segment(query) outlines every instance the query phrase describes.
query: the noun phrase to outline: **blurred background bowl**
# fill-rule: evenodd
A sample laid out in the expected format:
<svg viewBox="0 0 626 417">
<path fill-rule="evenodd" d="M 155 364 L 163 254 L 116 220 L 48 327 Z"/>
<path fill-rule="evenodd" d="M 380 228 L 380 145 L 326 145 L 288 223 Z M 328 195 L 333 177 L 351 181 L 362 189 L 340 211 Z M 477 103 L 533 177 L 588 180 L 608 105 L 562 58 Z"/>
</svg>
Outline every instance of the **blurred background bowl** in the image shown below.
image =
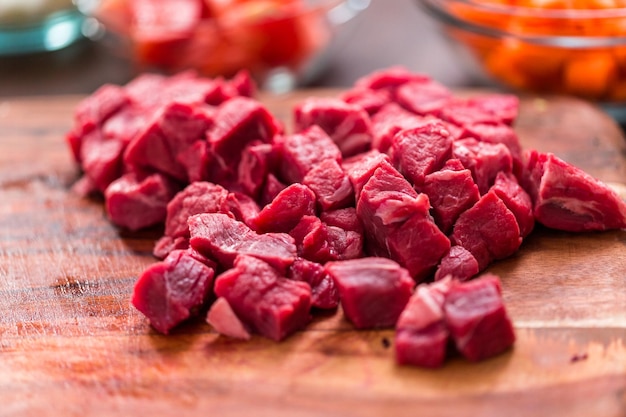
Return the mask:
<svg viewBox="0 0 626 417">
<path fill-rule="evenodd" d="M 132 60 L 138 71 L 156 70 L 167 74 L 189 69 L 197 70 L 200 74 L 211 77 L 222 76 L 229 77 L 242 69 L 247 69 L 262 88 L 278 92 L 286 91 L 309 82 L 317 76 L 325 64 L 325 53 L 341 31 L 363 10 L 369 6 L 369 0 L 102 0 L 93 15 L 105 29 L 103 41 L 116 51 Z"/>
<path fill-rule="evenodd" d="M 621 108 L 621 103 L 626 102 L 626 1 L 622 0 L 416 0 L 428 13 L 441 24 L 446 34 L 469 51 L 471 55 L 486 74 L 501 85 L 518 92 L 566 94 Z"/>
</svg>

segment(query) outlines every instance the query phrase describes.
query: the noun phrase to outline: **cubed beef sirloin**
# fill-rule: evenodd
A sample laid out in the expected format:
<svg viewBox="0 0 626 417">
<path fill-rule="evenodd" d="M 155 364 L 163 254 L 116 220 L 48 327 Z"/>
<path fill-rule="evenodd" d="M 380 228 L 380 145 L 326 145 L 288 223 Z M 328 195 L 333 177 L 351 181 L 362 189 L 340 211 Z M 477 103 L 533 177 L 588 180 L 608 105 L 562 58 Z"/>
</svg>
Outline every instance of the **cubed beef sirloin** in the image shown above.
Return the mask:
<svg viewBox="0 0 626 417">
<path fill-rule="evenodd" d="M 476 279 L 462 283 L 454 282 L 445 296 L 444 311 L 445 322 L 457 349 L 464 357 L 472 361 L 477 361 L 494 356 L 508 349 L 516 341 L 512 323 L 506 312 L 501 295 L 501 286 L 499 277 L 492 274 L 486 274 Z"/>
<path fill-rule="evenodd" d="M 421 80 L 406 83 L 397 88 L 396 95 L 396 99 L 399 104 L 413 113 L 421 115 L 439 115 L 449 100 L 453 98 L 453 95 L 449 89 L 434 80 L 425 81 Z"/>
<path fill-rule="evenodd" d="M 288 183 L 302 182 L 304 178 L 309 171 L 320 163 L 328 159 L 333 159 L 341 164 L 342 158 L 341 151 L 329 136 L 319 127 L 314 125 L 298 133 L 281 137 L 277 142 L 278 152 L 280 161 L 279 168 L 282 179 Z"/>
<path fill-rule="evenodd" d="M 514 215 L 494 191 L 489 191 L 472 207 L 460 215 L 454 226 L 451 238 L 452 242 L 465 248 L 475 257 L 481 271 L 494 260 L 502 259 L 515 253 L 521 244 L 522 240 L 518 223 Z"/>
<path fill-rule="evenodd" d="M 110 184 L 122 175 L 124 170 L 122 157 L 125 147 L 125 143 L 115 138 L 108 138 L 104 137 L 101 130 L 95 129 L 82 135 L 79 155 L 85 177 L 88 178 L 94 189 L 102 194 Z"/>
<path fill-rule="evenodd" d="M 517 134 L 511 126 L 503 124 L 476 123 L 463 127 L 462 138 L 473 138 L 479 141 L 495 144 L 500 143 L 508 147 L 512 157 L 514 167 L 518 172 L 523 164 L 522 157 L 522 149 Z"/>
<path fill-rule="evenodd" d="M 311 261 L 322 263 L 331 260 L 336 260 L 337 258 L 332 252 L 329 239 L 328 227 L 315 215 L 305 215 L 300 220 L 298 224 L 289 231 L 289 235 L 293 237 L 296 244 L 298 256 Z"/>
<path fill-rule="evenodd" d="M 428 82 L 431 80 L 428 76 L 410 71 L 406 68 L 402 66 L 395 66 L 385 69 L 374 71 L 369 74 L 358 79 L 354 85 L 357 88 L 361 88 L 375 90 L 388 90 L 394 93 L 401 86 L 410 82 Z"/>
<path fill-rule="evenodd" d="M 316 198 L 315 194 L 311 189 L 304 185 L 299 183 L 295 183 L 287 187 L 278 194 L 271 203 L 262 208 L 256 217 L 252 221 L 253 228 L 259 233 L 272 232 L 282 232 L 287 233 L 297 225 L 302 217 L 308 215 L 315 215 L 316 211 Z"/>
<path fill-rule="evenodd" d="M 520 186 L 515 176 L 510 173 L 501 172 L 497 174 L 494 185 L 491 188 L 512 212 L 515 216 L 519 226 L 521 237 L 527 237 L 533 229 L 535 221 L 533 213 L 533 208 L 531 199 L 527 192 Z"/>
<path fill-rule="evenodd" d="M 129 104 L 130 100 L 124 88 L 113 84 L 105 84 L 83 100 L 77 105 L 74 116 L 75 126 L 75 131 L 80 135 L 85 133 L 101 125 L 109 118 L 122 108 Z M 75 157 L 79 155 L 77 148 L 72 147 Z"/>
<path fill-rule="evenodd" d="M 395 346 L 396 358 L 397 363 L 403 365 L 413 365 L 434 368 L 444 364 L 449 338 L 449 332 L 444 319 L 444 308 L 445 297 L 452 283 L 450 278 L 433 284 L 421 284 L 417 287 L 400 315 L 396 324 Z"/>
<path fill-rule="evenodd" d="M 190 244 L 192 248 L 205 256 L 216 260 L 225 268 L 230 268 L 238 255 L 247 255 L 254 256 L 268 263 L 283 273 L 293 262 L 298 252 L 293 238 L 285 233 L 274 233 L 258 234 L 242 222 L 221 213 L 205 213 L 192 216 L 188 219 L 190 234 Z"/>
<path fill-rule="evenodd" d="M 193 146 L 195 142 L 204 140 L 207 129 L 214 124 L 212 112 L 207 112 L 204 108 L 175 102 L 163 107 L 157 115 L 133 141 L 126 148 L 124 156 L 124 164 L 137 169 L 154 170 L 167 174 L 180 181 L 189 182 L 186 157 L 188 148 Z M 192 158 L 191 164 L 197 164 L 196 160 Z"/>
<path fill-rule="evenodd" d="M 210 324 L 215 331 L 221 334 L 232 338 L 246 340 L 250 339 L 251 335 L 245 324 L 239 319 L 227 300 L 220 296 L 211 306 L 207 314 L 206 319 L 207 323 Z"/>
<path fill-rule="evenodd" d="M 388 164 L 390 161 L 387 155 L 376 150 L 371 150 L 371 151 L 360 154 L 348 159 L 343 162 L 342 166 L 349 178 L 355 194 L 355 200 L 358 201 L 362 189 L 365 184 L 379 167 L 384 164 Z"/>
<path fill-rule="evenodd" d="M 475 204 L 480 199 L 480 194 L 477 186 L 474 181 L 470 170 L 466 169 L 457 170 L 458 166 L 453 162 L 439 170 L 425 176 L 423 184 L 417 187 L 418 190 L 424 193 L 428 196 L 432 209 L 432 214 L 436 223 L 445 234 L 449 233 L 460 214 L 464 212 Z M 456 161 L 460 164 L 459 160 L 455 159 L 449 161 Z M 453 166 L 455 169 L 448 169 Z"/>
<path fill-rule="evenodd" d="M 370 149 L 372 140 L 372 132 L 369 114 L 361 106 L 349 104 L 338 98 L 316 98 L 312 97 L 305 100 L 294 107 L 294 125 L 296 131 L 302 131 L 314 125 L 321 127 L 332 139 L 337 145 L 344 157 L 350 156 Z"/>
<path fill-rule="evenodd" d="M 468 282 L 462 282 L 449 277 L 431 284 L 423 284 L 419 285 L 401 314 L 396 325 L 396 361 L 400 364 L 409 364 L 430 367 L 437 367 L 443 364 L 449 339 L 453 342 L 457 350 L 468 360 L 477 361 L 497 355 L 508 349 L 515 341 L 514 329 L 503 304 L 499 277 L 492 274 L 486 274 Z"/>
<path fill-rule="evenodd" d="M 418 186 L 423 183 L 426 175 L 441 168 L 445 162 L 451 157 L 453 138 L 443 124 L 436 122 L 431 122 L 418 127 L 400 131 L 393 137 L 390 153 L 393 164 L 413 185 Z"/>
<path fill-rule="evenodd" d="M 488 105 L 482 105 L 475 100 L 462 98 L 455 98 L 449 100 L 439 113 L 440 118 L 448 122 L 458 126 L 463 127 L 479 123 L 496 124 L 503 122 L 503 117 L 493 108 Z"/>
<path fill-rule="evenodd" d="M 372 149 L 376 150 L 383 153 L 387 153 L 392 144 L 393 138 L 401 130 L 413 128 L 417 127 L 429 121 L 430 119 L 413 113 L 405 109 L 395 102 L 391 102 L 383 107 L 371 117 L 372 129 Z"/>
<path fill-rule="evenodd" d="M 331 277 L 321 264 L 301 258 L 297 258 L 288 270 L 288 277 L 291 279 L 308 283 L 311 288 L 311 306 L 322 309 L 335 309 L 339 304 L 339 295 L 335 283 Z"/>
<path fill-rule="evenodd" d="M 238 166 L 236 179 L 229 189 L 236 189 L 250 196 L 256 200 L 260 197 L 260 193 L 268 175 L 273 169 L 273 159 L 274 148 L 272 144 L 259 142 L 253 142 L 244 148 Z"/>
<path fill-rule="evenodd" d="M 395 262 L 389 259 L 376 257 L 366 257 L 360 259 L 330 262 L 325 265 L 326 272 L 332 277 L 338 290 L 340 302 L 346 318 L 359 329 L 381 328 L 394 326 L 400 314 L 411 296 L 415 283 L 411 278 L 408 271 Z"/>
<path fill-rule="evenodd" d="M 308 283 L 288 279 L 280 272 L 267 263 L 253 256 L 240 255 L 234 260 L 232 268 L 221 274 L 215 280 L 214 292 L 217 296 L 225 299 L 228 303 L 237 317 L 252 331 L 274 340 L 279 341 L 305 326 L 310 321 L 311 293 L 311 288 Z"/>
<path fill-rule="evenodd" d="M 303 184 L 309 187 L 315 194 L 317 200 L 317 204 L 322 211 L 344 208 L 354 204 L 354 191 L 350 179 L 338 162 L 334 159 L 328 159 L 323 161 L 311 169 L 305 176 L 303 180 Z"/>
<path fill-rule="evenodd" d="M 179 184 L 164 175 L 157 173 L 146 175 L 142 175 L 134 173 L 128 173 L 115 180 L 105 190 L 105 206 L 108 217 L 115 224 L 133 231 L 162 223 L 166 218 L 168 204 L 180 189 Z"/>
<path fill-rule="evenodd" d="M 436 270 L 434 277 L 435 281 L 441 280 L 448 276 L 449 276 L 460 281 L 466 281 L 472 278 L 480 272 L 479 265 L 475 257 L 468 250 L 461 246 L 456 245 L 451 247 L 449 251 L 442 259 Z"/>
<path fill-rule="evenodd" d="M 549 153 L 542 153 L 535 151 L 530 151 L 527 156 L 527 163 L 523 183 L 533 199 L 533 210 L 535 219 L 544 226 L 555 229 L 574 232 L 595 231 L 626 228 L 626 202 L 615 192 L 605 184 L 578 168 Z"/>
<path fill-rule="evenodd" d="M 469 98 L 467 102 L 469 105 L 480 109 L 495 116 L 499 122 L 508 125 L 512 125 L 519 113 L 519 99 L 517 96 L 510 94 L 482 94 Z"/>
<path fill-rule="evenodd" d="M 382 164 L 364 186 L 357 204 L 357 213 L 363 224 L 367 242 L 367 251 L 372 254 L 391 258 L 407 269 L 412 277 L 418 281 L 424 280 L 431 273 L 450 247 L 450 241 L 436 225 L 429 213 L 430 206 L 428 198 L 425 194 L 418 194 L 411 186 L 406 179 L 389 164 Z"/>
<path fill-rule="evenodd" d="M 470 138 L 455 141 L 453 144 L 453 157 L 460 160 L 466 168 L 470 170 L 481 194 L 486 193 L 493 184 L 498 173 L 501 172 L 513 172 L 513 161 L 509 150 L 505 144 L 494 144 L 486 142 L 480 142 L 474 139 Z"/>
<path fill-rule="evenodd" d="M 166 334 L 177 325 L 196 314 L 207 300 L 211 291 L 215 269 L 211 261 L 207 260 L 200 261 L 197 254 L 182 250 L 177 250 L 171 252 L 165 259 L 150 266 L 141 274 L 136 283 L 133 292 L 131 301 L 134 306 L 147 317 L 153 327 L 160 332 Z"/>
<path fill-rule="evenodd" d="M 367 112 L 370 116 L 376 113 L 384 106 L 392 101 L 392 96 L 390 92 L 386 90 L 374 90 L 367 88 L 352 88 L 339 95 L 341 96 L 338 97 L 347 103 L 359 106 Z"/>
</svg>

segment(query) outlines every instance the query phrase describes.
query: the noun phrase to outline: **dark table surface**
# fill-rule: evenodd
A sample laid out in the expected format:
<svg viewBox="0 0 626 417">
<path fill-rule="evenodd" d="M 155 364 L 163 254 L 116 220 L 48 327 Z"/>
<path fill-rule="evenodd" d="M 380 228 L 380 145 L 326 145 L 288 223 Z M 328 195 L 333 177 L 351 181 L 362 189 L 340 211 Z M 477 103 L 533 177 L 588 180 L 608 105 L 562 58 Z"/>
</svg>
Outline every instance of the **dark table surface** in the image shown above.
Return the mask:
<svg viewBox="0 0 626 417">
<path fill-rule="evenodd" d="M 458 50 L 441 35 L 436 24 L 417 5 L 417 0 L 371 0 L 371 5 L 354 20 L 348 23 L 352 27 L 342 33 L 331 49 L 328 66 L 310 85 L 316 87 L 348 87 L 357 78 L 373 70 L 394 65 L 402 65 L 412 70 L 426 73 L 450 87 L 476 87 L 485 83 L 472 66 L 470 61 L 461 56 Z M 68 94 L 87 94 L 106 82 L 122 84 L 130 80 L 136 73 L 131 64 L 100 43 L 86 40 L 54 53 L 15 57 L 0 57 L 0 96 L 22 96 Z"/>
</svg>

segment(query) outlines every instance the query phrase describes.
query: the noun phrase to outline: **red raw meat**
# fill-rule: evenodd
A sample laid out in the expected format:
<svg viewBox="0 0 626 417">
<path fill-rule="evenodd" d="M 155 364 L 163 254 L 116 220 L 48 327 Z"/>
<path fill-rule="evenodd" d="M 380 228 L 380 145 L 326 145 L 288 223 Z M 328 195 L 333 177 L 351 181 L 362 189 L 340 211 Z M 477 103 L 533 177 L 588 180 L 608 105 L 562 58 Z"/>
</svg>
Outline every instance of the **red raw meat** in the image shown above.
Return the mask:
<svg viewBox="0 0 626 417">
<path fill-rule="evenodd" d="M 418 189 L 422 192 L 428 195 L 431 206 L 434 219 L 436 223 L 444 233 L 448 234 L 456 221 L 459 215 L 468 209 L 479 200 L 480 196 L 479 190 L 472 177 L 471 171 L 460 166 L 461 170 L 457 170 L 459 161 L 455 158 L 449 166 L 445 166 L 442 170 L 426 175 L 424 182 Z"/>
<path fill-rule="evenodd" d="M 252 228 L 260 233 L 271 232 L 288 232 L 297 225 L 302 217 L 308 215 L 315 215 L 315 208 L 316 200 L 315 193 L 308 187 L 299 183 L 295 183 L 282 190 L 274 199 L 271 203 L 262 208 L 258 214 L 252 221 Z"/>
<path fill-rule="evenodd" d="M 237 316 L 228 302 L 225 298 L 220 297 L 211 305 L 206 318 L 207 323 L 211 325 L 216 332 L 237 339 L 248 340 L 252 337 L 246 327 Z"/>
<path fill-rule="evenodd" d="M 390 153 L 393 164 L 412 184 L 418 186 L 422 184 L 426 175 L 441 168 L 445 162 L 451 157 L 453 138 L 442 123 L 432 122 L 417 127 L 400 131 L 393 137 Z"/>
<path fill-rule="evenodd" d="M 494 191 L 489 191 L 472 207 L 460 215 L 454 226 L 451 239 L 454 244 L 462 246 L 466 249 L 476 258 L 480 271 L 484 270 L 491 261 L 505 258 L 515 253 L 521 244 L 520 230 L 516 218 Z"/>
<path fill-rule="evenodd" d="M 295 134 L 283 137 L 277 143 L 279 151 L 280 160 L 279 167 L 282 179 L 289 183 L 302 182 L 307 173 L 313 168 L 322 162 L 328 159 L 333 159 L 341 164 L 342 158 L 341 151 L 329 136 L 319 127 L 314 125 L 307 129 Z"/>
<path fill-rule="evenodd" d="M 354 85 L 356 88 L 371 89 L 375 90 L 380 89 L 386 89 L 394 91 L 400 86 L 409 82 L 429 82 L 430 78 L 425 75 L 414 73 L 401 66 L 394 66 L 381 70 L 375 71 L 357 80 Z"/>
<path fill-rule="evenodd" d="M 417 287 L 400 316 L 396 324 L 395 347 L 397 364 L 406 365 L 412 365 L 435 368 L 444 364 L 449 337 L 449 332 L 445 323 L 443 307 L 446 295 L 453 281 L 448 279 L 434 284 L 422 284 Z"/>
<path fill-rule="evenodd" d="M 202 262 L 196 259 L 197 255 L 193 255 L 186 251 L 178 250 L 172 252 L 162 261 L 149 266 L 140 276 L 135 285 L 131 301 L 133 305 L 149 319 L 151 325 L 160 332 L 166 334 L 174 327 L 183 321 L 194 315 L 207 299 L 211 290 L 214 274 L 214 268 L 210 266 L 210 261 L 206 260 Z"/>
<path fill-rule="evenodd" d="M 523 185 L 533 198 L 535 219 L 546 227 L 572 232 L 597 231 L 626 228 L 626 203 L 612 190 L 605 184 L 578 168 L 549 153 L 540 153 L 536 151 L 530 151 L 527 156 L 527 162 Z"/>
<path fill-rule="evenodd" d="M 396 92 L 396 100 L 402 106 L 415 114 L 424 115 L 428 114 L 437 116 L 448 102 L 453 96 L 449 89 L 433 80 L 426 82 L 420 80 L 406 83 L 400 86 Z"/>
<path fill-rule="evenodd" d="M 436 271 L 434 278 L 437 281 L 441 280 L 448 276 L 449 276 L 460 281 L 466 281 L 470 279 L 480 272 L 478 263 L 474 256 L 468 250 L 461 246 L 456 245 L 451 247 L 449 252 L 443 257 Z"/>
<path fill-rule="evenodd" d="M 386 90 L 374 90 L 367 88 L 352 88 L 340 95 L 340 98 L 347 103 L 359 106 L 367 112 L 370 116 L 376 113 L 385 105 L 392 101 L 392 96 L 390 92 Z"/>
<path fill-rule="evenodd" d="M 367 112 L 360 106 L 349 104 L 338 98 L 321 98 L 311 97 L 298 104 L 294 108 L 294 126 L 296 131 L 302 131 L 314 125 L 321 127 L 332 139 L 340 149 L 343 156 L 347 157 L 367 150 L 371 147 L 372 137 L 371 121 Z"/>
<path fill-rule="evenodd" d="M 409 275 L 408 271 L 395 262 L 387 258 L 367 257 L 360 259 L 330 262 L 325 265 L 326 272 L 332 277 L 338 290 L 342 309 L 347 319 L 359 329 L 377 328 L 394 326 L 398 317 L 404 308 L 410 297 L 415 284 Z"/>
<path fill-rule="evenodd" d="M 306 174 L 303 180 L 303 184 L 309 187 L 315 193 L 318 205 L 322 211 L 344 208 L 354 204 L 354 191 L 352 185 L 348 176 L 336 160 L 332 159 L 327 159 L 314 167 Z"/>
<path fill-rule="evenodd" d="M 486 274 L 476 279 L 465 283 L 454 282 L 445 298 L 444 309 L 445 323 L 458 350 L 465 357 L 472 361 L 477 361 L 494 356 L 508 349 L 515 341 L 514 329 L 505 309 L 502 299 L 500 281 L 498 277 L 492 274 Z"/>
<path fill-rule="evenodd" d="M 165 220 L 166 216 L 168 203 L 179 190 L 179 185 L 167 177 L 158 173 L 142 176 L 134 173 L 130 173 L 122 176 L 110 184 L 105 191 L 105 206 L 108 217 L 114 224 L 134 231 L 161 223 Z"/>
<path fill-rule="evenodd" d="M 518 183 L 517 179 L 513 174 L 509 173 L 500 172 L 497 176 L 494 184 L 491 189 L 495 192 L 515 216 L 520 229 L 520 233 L 523 238 L 529 235 L 533 229 L 535 221 L 533 213 L 533 207 L 531 199 L 529 195 Z"/>
<path fill-rule="evenodd" d="M 376 150 L 371 150 L 371 151 L 360 154 L 346 160 L 342 165 L 343 169 L 347 174 L 352 184 L 355 195 L 355 200 L 358 201 L 362 189 L 365 184 L 379 167 L 385 164 L 389 165 L 390 161 L 387 155 Z"/>
<path fill-rule="evenodd" d="M 498 173 L 501 172 L 512 172 L 513 166 L 513 162 L 511 154 L 506 145 L 502 144 L 493 144 L 485 142 L 478 142 L 477 140 L 469 138 L 455 141 L 453 144 L 453 157 L 460 160 L 466 168 L 470 170 L 481 194 L 486 193 L 493 184 Z"/>
<path fill-rule="evenodd" d="M 396 134 L 402 130 L 416 127 L 422 125 L 430 119 L 415 114 L 405 109 L 396 103 L 392 102 L 384 106 L 375 114 L 371 117 L 373 139 L 372 140 L 372 148 L 385 154 L 391 146 L 393 138 Z"/>
<path fill-rule="evenodd" d="M 278 342 L 303 327 L 310 321 L 311 289 L 308 283 L 287 279 L 266 262 L 251 256 L 238 256 L 234 262 L 234 267 L 216 277 L 214 291 L 217 296 L 225 298 L 238 318 L 253 331 Z"/>
<path fill-rule="evenodd" d="M 311 302 L 313 307 L 324 309 L 333 309 L 337 307 L 339 303 L 339 295 L 334 282 L 330 276 L 325 270 L 323 265 L 298 257 L 290 267 L 288 277 L 293 280 L 307 282 L 311 288 Z"/>
<path fill-rule="evenodd" d="M 230 268 L 238 255 L 248 255 L 256 257 L 268 263 L 280 271 L 286 271 L 296 257 L 296 247 L 292 237 L 284 233 L 275 233 L 257 234 L 242 222 L 234 219 L 225 214 L 219 213 L 205 213 L 191 216 L 188 221 L 191 236 L 190 241 L 191 247 L 203 255 L 212 259 L 216 259 L 224 268 Z"/>
</svg>

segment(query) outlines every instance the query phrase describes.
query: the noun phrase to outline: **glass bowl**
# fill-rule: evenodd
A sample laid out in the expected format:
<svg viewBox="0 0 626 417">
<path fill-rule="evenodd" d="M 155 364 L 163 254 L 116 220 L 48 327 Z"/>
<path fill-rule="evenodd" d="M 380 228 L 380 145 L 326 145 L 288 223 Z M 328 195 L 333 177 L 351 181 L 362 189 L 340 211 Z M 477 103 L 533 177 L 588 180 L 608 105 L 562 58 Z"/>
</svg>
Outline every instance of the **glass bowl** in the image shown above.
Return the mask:
<svg viewBox="0 0 626 417">
<path fill-rule="evenodd" d="M 626 102 L 626 1 L 622 0 L 416 0 L 424 9 L 441 24 L 447 34 L 467 49 L 487 75 L 503 85 L 520 92 L 567 94 L 609 105 Z"/>
<path fill-rule="evenodd" d="M 85 17 L 81 10 L 81 4 L 90 0 L 0 0 L 0 56 L 10 56 L 59 50 L 84 37 L 83 28 Z"/>
<path fill-rule="evenodd" d="M 325 63 L 325 53 L 339 31 L 369 5 L 369 0 L 102 0 L 93 16 L 105 27 L 104 41 L 117 51 L 131 59 L 138 71 L 155 70 L 169 74 L 192 68 L 202 75 L 213 77 L 222 76 L 229 77 L 242 69 L 247 69 L 262 88 L 275 91 L 288 90 L 299 84 L 304 84 L 316 76 Z"/>
</svg>

